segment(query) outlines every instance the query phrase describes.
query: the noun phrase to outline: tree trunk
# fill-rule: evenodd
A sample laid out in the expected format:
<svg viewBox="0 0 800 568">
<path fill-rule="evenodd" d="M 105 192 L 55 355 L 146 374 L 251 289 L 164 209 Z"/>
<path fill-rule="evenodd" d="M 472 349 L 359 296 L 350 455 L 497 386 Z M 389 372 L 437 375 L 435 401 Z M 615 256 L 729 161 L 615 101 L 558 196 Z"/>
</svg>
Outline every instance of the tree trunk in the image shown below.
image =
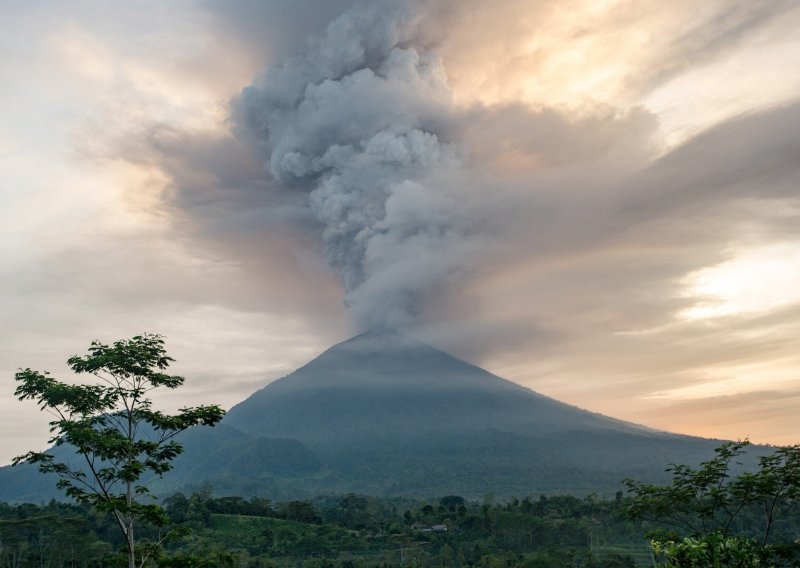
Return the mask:
<svg viewBox="0 0 800 568">
<path fill-rule="evenodd" d="M 135 550 L 134 546 L 133 523 L 132 518 L 128 523 L 126 536 L 127 538 L 127 543 L 129 551 L 128 566 L 130 568 L 135 568 Z"/>
<path fill-rule="evenodd" d="M 128 564 L 128 568 L 136 568 L 135 561 L 135 546 L 133 524 L 134 526 L 134 519 L 131 507 L 133 500 L 132 485 L 129 481 L 126 485 L 126 501 L 128 510 L 126 515 L 127 525 L 127 529 L 125 533 L 129 552 Z M 132 428 L 131 417 L 129 413 L 128 418 L 128 437 L 132 442 Z M 130 453 L 127 459 L 127 465 L 129 466 L 132 460 Z"/>
</svg>

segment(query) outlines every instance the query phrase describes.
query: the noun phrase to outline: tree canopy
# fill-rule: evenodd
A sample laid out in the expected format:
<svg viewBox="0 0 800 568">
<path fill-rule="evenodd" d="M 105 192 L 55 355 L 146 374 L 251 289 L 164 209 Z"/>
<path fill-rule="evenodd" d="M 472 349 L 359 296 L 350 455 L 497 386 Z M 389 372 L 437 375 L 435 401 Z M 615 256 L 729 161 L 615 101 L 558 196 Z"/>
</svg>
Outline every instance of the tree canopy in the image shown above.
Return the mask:
<svg viewBox="0 0 800 568">
<path fill-rule="evenodd" d="M 14 463 L 36 464 L 42 473 L 55 473 L 59 478 L 58 487 L 75 500 L 112 514 L 127 544 L 130 568 L 135 567 L 137 556 L 134 535 L 134 523 L 141 519 L 161 526 L 168 521 L 163 509 L 152 500 L 145 502 L 145 498 L 152 497 L 145 481 L 153 476 L 162 476 L 172 468 L 171 462 L 183 449 L 175 436 L 196 425 L 214 426 L 223 418 L 225 412 L 217 404 L 181 408 L 178 413 L 170 415 L 154 409 L 150 394 L 156 388 L 176 389 L 184 383 L 185 378 L 165 372 L 173 360 L 165 351 L 163 337 L 156 334 L 143 334 L 109 344 L 93 341 L 86 355 L 70 357 L 67 362 L 74 373 L 93 375 L 97 381 L 88 385 L 59 381 L 48 373 L 25 368 L 16 373 L 17 387 L 15 393 L 19 400 L 33 400 L 53 417 L 49 424 L 54 446 L 70 445 L 82 459 L 80 466 L 69 460 L 58 460 L 53 453 L 32 451 L 14 459 Z M 138 555 L 141 566 L 152 552 L 151 548 Z"/>
<path fill-rule="evenodd" d="M 625 513 L 631 518 L 650 520 L 670 529 L 654 535 L 654 546 L 668 557 L 667 566 L 758 566 L 763 565 L 778 566 L 787 556 L 792 563 L 797 560 L 798 546 L 794 544 L 771 546 L 770 538 L 777 523 L 790 512 L 800 507 L 800 445 L 779 447 L 770 454 L 759 457 L 756 469 L 733 476 L 732 468 L 750 443 L 746 441 L 724 443 L 716 449 L 714 457 L 694 468 L 687 465 L 671 465 L 667 469 L 674 477 L 670 486 L 657 486 L 629 479 L 625 481 L 631 497 L 627 502 Z"/>
</svg>

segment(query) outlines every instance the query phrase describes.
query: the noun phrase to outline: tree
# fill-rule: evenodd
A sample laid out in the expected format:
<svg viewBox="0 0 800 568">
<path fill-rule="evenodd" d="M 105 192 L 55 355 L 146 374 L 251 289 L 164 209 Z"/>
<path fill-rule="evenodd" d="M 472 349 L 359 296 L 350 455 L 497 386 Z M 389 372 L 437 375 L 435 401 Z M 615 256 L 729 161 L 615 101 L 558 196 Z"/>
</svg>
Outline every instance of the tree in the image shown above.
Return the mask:
<svg viewBox="0 0 800 568">
<path fill-rule="evenodd" d="M 283 504 L 279 512 L 280 516 L 284 519 L 299 522 L 313 524 L 321 522 L 321 518 L 312 503 L 308 501 L 294 500 Z"/>
<path fill-rule="evenodd" d="M 175 438 L 180 433 L 196 425 L 214 426 L 223 418 L 224 410 L 215 405 L 182 408 L 177 414 L 169 415 L 153 409 L 148 393 L 158 388 L 174 389 L 182 385 L 185 378 L 165 373 L 173 359 L 166 354 L 163 337 L 156 334 L 143 334 L 108 345 L 93 341 L 86 356 L 73 356 L 66 362 L 75 373 L 93 375 L 99 381 L 93 384 L 73 384 L 57 380 L 50 375 L 27 368 L 16 373 L 15 379 L 19 383 L 15 393 L 19 400 L 35 400 L 41 409 L 55 416 L 50 423 L 51 443 L 71 446 L 82 460 L 81 466 L 56 459 L 54 455 L 46 452 L 30 452 L 14 459 L 14 466 L 20 463 L 37 464 L 41 473 L 54 473 L 60 478 L 56 485 L 70 497 L 112 515 L 126 543 L 129 568 L 136 567 L 137 557 L 133 527 L 142 520 L 162 527 L 168 519 L 163 509 L 154 502 L 142 503 L 143 498 L 152 497 L 146 483 L 153 476 L 161 477 L 172 468 L 171 461 L 184 450 Z M 139 567 L 143 565 L 162 540 L 139 555 Z"/>
<path fill-rule="evenodd" d="M 464 505 L 465 501 L 463 497 L 455 495 L 448 495 L 441 498 L 439 502 L 439 505 L 452 512 L 456 511 L 457 507 Z"/>
<path fill-rule="evenodd" d="M 631 496 L 624 509 L 629 518 L 650 520 L 671 527 L 673 532 L 654 536 L 654 546 L 668 556 L 668 566 L 715 566 L 714 562 L 727 566 L 756 566 L 785 554 L 797 554 L 797 547 L 793 545 L 770 547 L 770 538 L 777 522 L 790 511 L 800 507 L 800 445 L 779 447 L 771 454 L 760 457 L 755 471 L 733 476 L 730 469 L 749 444 L 747 440 L 727 443 L 715 449 L 715 456 L 696 469 L 686 465 L 671 465 L 667 469 L 673 476 L 672 486 L 656 486 L 628 479 L 625 483 Z M 756 540 L 755 530 L 761 531 Z"/>
<path fill-rule="evenodd" d="M 765 567 L 776 568 L 778 559 L 770 549 L 759 544 L 756 540 L 727 535 L 723 535 L 721 531 L 715 531 L 705 535 L 696 537 L 687 537 L 676 540 L 655 540 L 652 545 L 656 555 L 663 555 L 666 559 L 663 568 L 713 568 L 756 568 Z"/>
</svg>

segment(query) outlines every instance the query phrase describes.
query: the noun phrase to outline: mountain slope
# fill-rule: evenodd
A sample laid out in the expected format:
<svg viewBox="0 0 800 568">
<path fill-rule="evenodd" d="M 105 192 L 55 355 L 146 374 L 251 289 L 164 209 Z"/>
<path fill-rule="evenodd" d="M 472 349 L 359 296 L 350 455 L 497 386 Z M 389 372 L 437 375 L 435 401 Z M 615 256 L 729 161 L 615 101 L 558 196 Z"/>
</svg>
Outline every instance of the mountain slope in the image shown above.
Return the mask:
<svg viewBox="0 0 800 568">
<path fill-rule="evenodd" d="M 322 458 L 327 465 L 352 481 L 348 489 L 382 493 L 428 493 L 455 491 L 467 493 L 522 494 L 545 491 L 615 491 L 624 477 L 633 476 L 655 480 L 664 479 L 664 466 L 671 462 L 697 462 L 708 457 L 718 442 L 660 432 L 590 412 L 550 399 L 406 336 L 385 330 L 361 335 L 334 346 L 292 374 L 270 384 L 230 410 L 223 422 L 252 435 L 283 437 L 299 440 Z"/>
<path fill-rule="evenodd" d="M 492 428 L 527 435 L 541 436 L 578 429 L 596 429 L 643 433 L 642 427 L 581 410 L 536 393 L 406 336 L 391 332 L 370 332 L 338 344 L 295 372 L 270 384 L 230 410 L 224 422 L 250 434 L 293 437 L 313 446 L 338 447 L 360 441 L 387 439 L 414 439 L 422 435 L 465 434 Z"/>
<path fill-rule="evenodd" d="M 232 408 L 219 427 L 193 429 L 181 437 L 187 451 L 174 461 L 174 470 L 152 487 L 163 494 L 179 489 L 192 490 L 209 483 L 218 494 L 262 495 L 275 499 L 299 498 L 321 493 L 357 492 L 384 495 L 432 496 L 457 493 L 466 497 L 505 496 L 561 492 L 584 494 L 594 491 L 609 494 L 621 489 L 621 479 L 631 477 L 655 482 L 668 481 L 663 468 L 670 463 L 696 463 L 711 456 L 717 441 L 668 434 L 582 410 L 531 391 L 407 336 L 385 331 L 366 333 L 334 346 L 296 371 L 272 383 Z M 46 500 L 55 495 L 54 480 L 44 480 L 31 469 L 1 468 L 0 473 L 0 501 Z"/>
<path fill-rule="evenodd" d="M 271 496 L 284 496 L 283 487 L 295 488 L 306 476 L 317 477 L 323 470 L 323 465 L 317 456 L 297 440 L 251 436 L 224 424 L 213 427 L 196 427 L 179 436 L 178 440 L 184 447 L 184 451 L 172 463 L 174 468 L 161 479 L 151 479 L 148 484 L 156 494 L 168 494 L 181 489 L 189 491 L 197 489 L 209 483 L 218 491 L 228 494 L 243 494 L 247 496 L 269 492 Z M 26 502 L 41 503 L 65 497 L 56 488 L 57 477 L 53 474 L 41 475 L 35 466 L 25 464 L 14 467 L 8 466 L 0 468 L 0 502 Z M 79 469 L 83 467 L 83 461 L 70 446 L 65 445 L 49 449 L 60 461 L 65 461 Z M 294 495 L 293 488 L 288 495 Z"/>
</svg>

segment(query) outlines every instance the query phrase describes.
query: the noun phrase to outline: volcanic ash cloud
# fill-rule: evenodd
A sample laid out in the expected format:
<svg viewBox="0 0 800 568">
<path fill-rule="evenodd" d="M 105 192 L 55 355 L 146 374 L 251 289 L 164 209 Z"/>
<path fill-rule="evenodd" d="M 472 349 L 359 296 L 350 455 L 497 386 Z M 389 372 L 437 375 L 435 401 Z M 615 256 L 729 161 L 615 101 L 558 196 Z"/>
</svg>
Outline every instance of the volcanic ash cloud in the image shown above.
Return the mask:
<svg viewBox="0 0 800 568">
<path fill-rule="evenodd" d="M 237 123 L 258 144 L 271 173 L 282 186 L 307 194 L 309 210 L 320 224 L 326 259 L 340 275 L 346 291 L 346 302 L 359 325 L 365 328 L 409 323 L 459 269 L 471 246 L 470 229 L 463 216 L 456 213 L 457 193 L 453 180 L 460 168 L 456 148 L 447 138 L 448 119 L 456 110 L 441 60 L 435 54 L 409 46 L 415 23 L 409 8 L 383 3 L 356 6 L 331 22 L 323 36 L 313 41 L 305 52 L 288 58 L 244 90 L 237 104 Z"/>
</svg>

